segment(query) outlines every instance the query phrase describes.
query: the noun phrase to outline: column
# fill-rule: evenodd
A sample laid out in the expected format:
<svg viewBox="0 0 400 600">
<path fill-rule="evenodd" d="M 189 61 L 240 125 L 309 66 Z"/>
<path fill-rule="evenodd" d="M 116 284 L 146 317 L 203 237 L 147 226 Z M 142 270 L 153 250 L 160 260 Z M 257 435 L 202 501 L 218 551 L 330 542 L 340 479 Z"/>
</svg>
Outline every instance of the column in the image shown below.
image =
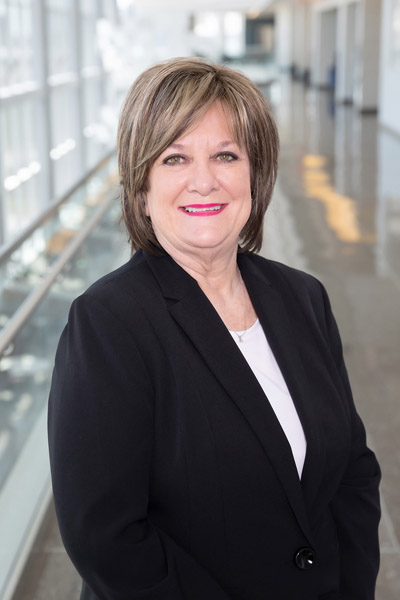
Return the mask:
<svg viewBox="0 0 400 600">
<path fill-rule="evenodd" d="M 380 53 L 381 4 L 381 0 L 360 0 L 359 10 L 357 15 L 356 34 L 357 56 L 358 56 L 354 98 L 354 103 L 361 112 L 372 112 L 377 110 L 378 106 L 379 67 Z"/>
<path fill-rule="evenodd" d="M 309 63 L 310 57 L 309 44 L 310 46 L 309 37 L 309 4 L 302 4 L 300 5 L 295 5 L 294 10 L 293 33 L 293 60 L 294 74 L 297 79 L 305 79 L 310 67 Z"/>
<path fill-rule="evenodd" d="M 313 85 L 322 88 L 329 88 L 331 83 L 330 80 L 330 71 L 335 63 L 336 59 L 336 9 L 323 10 L 319 10 L 317 4 L 313 10 L 311 19 L 312 31 L 311 35 L 312 41 L 311 81 Z"/>
<path fill-rule="evenodd" d="M 400 113 L 399 109 L 400 103 L 400 48 L 397 47 L 396 41 L 397 37 L 396 30 L 396 4 L 391 0 L 383 0 L 382 13 L 381 41 L 380 82 L 379 113 L 379 119 L 386 127 L 400 135 Z"/>
<path fill-rule="evenodd" d="M 275 39 L 276 43 L 276 60 L 278 67 L 282 70 L 290 70 L 293 65 L 293 9 L 291 3 L 285 3 L 276 7 L 276 35 Z"/>
<path fill-rule="evenodd" d="M 337 20 L 336 53 L 336 77 L 335 100 L 340 102 L 349 103 L 353 102 L 354 86 L 355 41 L 356 27 L 356 2 L 343 4 L 338 7 Z"/>
</svg>

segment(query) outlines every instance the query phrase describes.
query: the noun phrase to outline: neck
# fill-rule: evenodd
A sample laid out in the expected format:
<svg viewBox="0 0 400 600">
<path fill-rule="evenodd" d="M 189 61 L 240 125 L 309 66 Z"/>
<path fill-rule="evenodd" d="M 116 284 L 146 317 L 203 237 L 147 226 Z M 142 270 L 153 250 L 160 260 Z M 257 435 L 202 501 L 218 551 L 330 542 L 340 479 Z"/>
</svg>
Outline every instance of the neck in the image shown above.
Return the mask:
<svg viewBox="0 0 400 600">
<path fill-rule="evenodd" d="M 166 244 L 162 244 L 165 250 L 188 274 L 194 278 L 217 312 L 227 328 L 236 332 L 245 330 L 253 324 L 257 317 L 241 277 L 237 262 L 237 245 L 223 252 L 211 249 L 180 252 Z"/>
<path fill-rule="evenodd" d="M 237 266 L 237 245 L 225 252 L 216 251 L 209 249 L 206 251 L 188 253 L 180 252 L 164 246 L 164 248 L 176 262 L 180 266 L 191 276 L 196 280 L 203 291 L 212 290 L 218 293 L 230 295 L 237 286 L 240 279 L 240 273 Z"/>
</svg>

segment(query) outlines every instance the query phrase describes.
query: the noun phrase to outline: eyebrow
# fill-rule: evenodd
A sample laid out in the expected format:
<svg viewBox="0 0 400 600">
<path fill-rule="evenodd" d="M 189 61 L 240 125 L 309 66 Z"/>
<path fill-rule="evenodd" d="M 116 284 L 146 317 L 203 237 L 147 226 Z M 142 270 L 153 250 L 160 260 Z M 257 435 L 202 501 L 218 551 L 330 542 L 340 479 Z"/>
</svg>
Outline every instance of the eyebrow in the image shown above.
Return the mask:
<svg viewBox="0 0 400 600">
<path fill-rule="evenodd" d="M 226 148 L 232 145 L 236 145 L 235 141 L 230 140 L 226 140 L 217 144 L 217 149 L 221 150 Z M 183 150 L 185 149 L 185 145 L 174 142 L 175 143 L 170 144 L 168 148 L 170 148 L 178 150 Z"/>
</svg>

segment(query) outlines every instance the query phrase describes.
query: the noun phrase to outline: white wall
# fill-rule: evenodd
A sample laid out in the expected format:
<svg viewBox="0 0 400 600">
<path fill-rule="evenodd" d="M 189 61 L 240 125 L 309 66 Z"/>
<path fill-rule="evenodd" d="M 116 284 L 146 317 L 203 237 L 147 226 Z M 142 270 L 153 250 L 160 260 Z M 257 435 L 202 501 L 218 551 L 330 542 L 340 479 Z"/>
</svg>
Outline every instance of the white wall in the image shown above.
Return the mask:
<svg viewBox="0 0 400 600">
<path fill-rule="evenodd" d="M 311 18 L 310 13 L 310 4 L 296 4 L 294 8 L 293 19 L 293 60 L 296 70 L 299 75 L 304 75 L 304 73 L 309 71 L 311 66 L 311 51 L 310 28 L 310 22 Z"/>
<path fill-rule="evenodd" d="M 356 35 L 356 2 L 342 3 L 338 8 L 338 21 L 336 45 L 336 80 L 335 99 L 340 102 L 347 102 L 353 100 L 354 90 L 354 73 L 355 65 L 356 45 L 355 41 Z"/>
<path fill-rule="evenodd" d="M 354 104 L 362 111 L 366 111 L 378 109 L 379 68 L 379 62 L 381 34 L 381 0 L 360 0 L 360 9 L 357 13 L 356 33 L 357 41 L 357 49 L 359 60 L 356 76 L 356 80 L 354 96 Z"/>
<path fill-rule="evenodd" d="M 380 107 L 379 118 L 380 122 L 392 130 L 400 134 L 400 59 L 395 60 L 392 51 L 392 18 L 393 20 L 392 7 L 395 3 L 390 0 L 383 0 L 381 47 L 380 78 Z"/>
<path fill-rule="evenodd" d="M 122 28 L 124 32 L 117 50 L 123 53 L 125 68 L 120 71 L 121 87 L 126 88 L 126 81 L 132 82 L 137 75 L 150 65 L 173 56 L 184 56 L 190 54 L 191 42 L 188 30 L 189 12 L 184 10 L 178 11 L 154 11 L 143 4 L 135 5 L 133 14 L 122 15 Z"/>
<path fill-rule="evenodd" d="M 338 101 L 352 100 L 357 108 L 361 111 L 377 110 L 378 106 L 378 90 L 381 25 L 381 2 L 391 0 L 321 0 L 311 4 L 312 12 L 312 61 L 311 80 L 314 85 L 323 86 L 327 84 L 328 78 L 327 72 L 332 62 L 333 54 L 336 60 L 336 75 L 337 87 L 335 91 L 335 96 Z"/>
<path fill-rule="evenodd" d="M 276 45 L 275 49 L 276 57 L 276 61 L 279 68 L 284 69 L 288 69 L 292 67 L 293 63 L 293 30 L 294 26 L 293 11 L 293 6 L 291 2 L 286 2 L 278 5 L 275 10 L 276 22 Z"/>
<path fill-rule="evenodd" d="M 329 71 L 335 61 L 336 45 L 337 17 L 337 10 L 333 7 L 328 10 L 324 10 L 314 11 L 312 18 L 312 53 L 311 76 L 312 84 L 321 87 L 327 87 L 329 84 Z"/>
</svg>

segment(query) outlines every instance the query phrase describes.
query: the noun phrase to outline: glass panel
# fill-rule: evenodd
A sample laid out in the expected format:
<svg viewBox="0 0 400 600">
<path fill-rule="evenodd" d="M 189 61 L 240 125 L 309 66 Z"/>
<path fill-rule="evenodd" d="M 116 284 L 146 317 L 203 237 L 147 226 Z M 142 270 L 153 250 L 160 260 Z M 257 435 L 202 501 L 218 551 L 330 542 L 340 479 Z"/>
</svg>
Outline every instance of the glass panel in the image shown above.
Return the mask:
<svg viewBox="0 0 400 600">
<path fill-rule="evenodd" d="M 7 9 L 5 0 L 0 0 L 0 88 L 6 84 L 7 78 L 7 74 L 9 55 L 9 46 L 10 46 L 8 33 L 7 20 Z"/>
<path fill-rule="evenodd" d="M 0 567 L 0 597 L 7 584 L 7 579 L 13 571 L 13 564 L 26 540 L 44 496 L 49 487 L 49 475 L 46 424 L 46 406 L 56 346 L 61 332 L 65 324 L 71 301 L 100 276 L 120 265 L 130 257 L 125 235 L 118 228 L 119 208 L 117 203 L 111 205 L 99 225 L 88 237 L 42 302 L 20 331 L 8 355 L 0 358 L 0 530 L 2 534 L 2 559 Z M 10 504 L 17 500 L 16 504 L 11 512 Z"/>
<path fill-rule="evenodd" d="M 97 0 L 81 0 L 79 3 L 79 7 L 82 14 L 85 15 L 91 15 L 95 17 L 97 13 Z"/>
<path fill-rule="evenodd" d="M 5 242 L 16 236 L 33 220 L 40 211 L 44 202 L 43 183 L 43 174 L 40 159 L 40 152 L 39 145 L 40 141 L 37 115 L 39 102 L 35 99 L 28 99 L 19 98 L 14 105 L 8 104 L 0 111 L 0 155 L 2 159 L 2 172 L 3 178 L 2 185 L 4 196 L 4 230 Z"/>
<path fill-rule="evenodd" d="M 22 62 L 21 69 L 21 81 L 28 80 L 35 80 L 33 49 L 34 49 L 33 38 L 33 14 L 31 2 L 26 1 L 21 3 L 21 39 L 20 41 L 22 57 L 21 55 Z"/>
<path fill-rule="evenodd" d="M 97 38 L 96 17 L 95 13 L 81 15 L 81 45 L 82 53 L 81 60 L 82 62 L 81 67 L 96 66 L 100 64 L 98 42 Z"/>
<path fill-rule="evenodd" d="M 32 37 L 33 31 L 33 13 L 31 0 L 22 0 L 8 3 L 0 0 L 0 86 L 8 86 L 34 80 L 34 72 L 33 41 Z"/>
<path fill-rule="evenodd" d="M 118 3 L 114 0 L 100 0 L 102 14 L 108 21 L 113 22 L 116 20 L 116 5 Z"/>
<path fill-rule="evenodd" d="M 79 152 L 78 119 L 78 103 L 77 90 L 73 87 L 67 87 L 63 86 L 58 89 L 53 89 L 51 92 L 50 102 L 51 114 L 51 144 L 50 155 L 54 176 L 55 196 L 58 197 L 64 193 L 77 179 L 83 170 L 84 165 L 79 164 L 78 156 Z"/>
<path fill-rule="evenodd" d="M 98 277 L 122 263 L 129 257 L 129 249 L 124 236 L 117 225 L 119 217 L 119 205 L 116 201 L 108 211 L 98 227 L 91 233 L 69 265 L 53 285 L 48 295 L 20 332 L 8 354 L 0 359 L 0 489 L 6 479 L 35 421 L 46 404 L 55 348 L 62 328 L 65 322 L 69 306 L 73 299 Z M 47 241 L 43 250 L 31 264 L 26 264 L 22 255 L 26 248 L 18 251 L 18 256 L 13 256 L 8 267 L 8 280 L 1 293 L 0 326 L 6 323 L 9 314 L 14 312 L 28 291 L 38 284 L 39 276 L 46 272 L 46 266 L 56 259 L 72 238 L 65 233 L 69 230 L 73 236 L 82 224 L 82 219 L 77 217 L 77 206 L 81 206 L 80 216 L 86 221 L 96 208 L 90 204 L 102 188 L 104 193 L 110 186 L 104 184 L 108 171 L 103 171 L 84 189 L 80 190 L 75 200 L 63 207 L 52 225 L 54 233 Z M 30 239 L 31 249 L 36 240 Z M 49 234 L 48 230 L 40 233 L 45 236 Z"/>
<path fill-rule="evenodd" d="M 99 204 L 103 202 L 112 182 L 116 169 L 115 161 L 111 160 L 95 174 L 85 186 L 81 186 L 68 200 L 63 203 L 53 217 L 49 219 L 28 238 L 11 256 L 4 264 L 0 265 L 0 331 L 33 289 L 38 286 L 53 265 L 80 230 L 95 212 Z M 9 194 L 5 196 L 6 209 L 13 218 L 13 226 L 17 221 L 17 217 L 24 208 L 23 197 Z M 119 196 L 115 191 L 115 197 Z"/>
<path fill-rule="evenodd" d="M 10 85 L 18 82 L 19 78 L 19 60 L 18 52 L 21 35 L 20 31 L 19 12 L 19 7 L 16 5 L 10 5 L 8 8 L 8 20 L 9 44 L 9 58 L 7 78 L 6 84 Z"/>
<path fill-rule="evenodd" d="M 102 105 L 103 87 L 102 81 L 92 80 L 87 80 L 83 85 L 83 106 L 84 110 L 83 121 L 84 125 L 83 129 L 83 133 L 85 141 L 85 151 L 86 165 L 89 167 L 94 165 L 104 154 L 108 148 L 115 143 L 115 135 L 113 130 L 111 133 L 107 123 L 103 120 L 106 115 Z"/>
<path fill-rule="evenodd" d="M 69 307 L 74 297 L 83 291 L 90 283 L 128 258 L 128 253 L 121 245 L 122 234 L 117 232 L 118 211 L 113 207 L 106 216 L 100 226 L 88 239 L 58 282 L 19 334 L 10 356 L 4 356 L 0 361 L 0 489 L 8 476 L 28 436 L 46 404 L 55 350 L 61 331 L 65 323 Z"/>
<path fill-rule="evenodd" d="M 49 65 L 49 76 L 61 73 L 76 71 L 75 56 L 75 48 L 73 19 L 72 4 L 70 0 L 48 0 L 47 3 L 48 8 L 46 12 L 47 16 L 48 43 Z"/>
</svg>

